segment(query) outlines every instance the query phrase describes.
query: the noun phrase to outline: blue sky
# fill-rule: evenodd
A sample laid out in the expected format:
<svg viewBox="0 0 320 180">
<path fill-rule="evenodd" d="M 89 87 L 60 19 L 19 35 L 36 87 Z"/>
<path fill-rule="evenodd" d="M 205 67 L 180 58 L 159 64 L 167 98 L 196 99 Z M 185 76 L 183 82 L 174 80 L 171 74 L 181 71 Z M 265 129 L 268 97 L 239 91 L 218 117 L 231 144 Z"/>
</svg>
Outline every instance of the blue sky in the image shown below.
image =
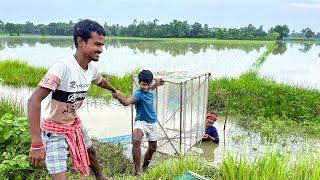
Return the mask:
<svg viewBox="0 0 320 180">
<path fill-rule="evenodd" d="M 202 24 L 208 23 L 210 27 L 239 27 L 248 25 L 250 23 L 256 26 L 263 25 L 266 30 L 275 25 L 280 24 L 287 24 L 292 29 L 299 31 L 305 27 L 309 27 L 320 33 L 320 0 L 245 0 L 185 0 L 94 0 L 80 0 L 76 1 L 60 0 L 53 0 L 49 1 L 43 0 L 1 0 L 0 7 L 0 19 L 5 22 L 24 23 L 29 20 L 37 24 L 42 23 L 46 24 L 52 22 L 62 21 L 67 22 L 71 20 L 75 22 L 79 19 L 89 18 L 102 23 L 126 25 L 130 24 L 134 19 L 147 21 L 151 21 L 156 18 L 162 23 L 167 23 L 175 19 L 188 21 L 190 23 L 198 22 Z"/>
</svg>

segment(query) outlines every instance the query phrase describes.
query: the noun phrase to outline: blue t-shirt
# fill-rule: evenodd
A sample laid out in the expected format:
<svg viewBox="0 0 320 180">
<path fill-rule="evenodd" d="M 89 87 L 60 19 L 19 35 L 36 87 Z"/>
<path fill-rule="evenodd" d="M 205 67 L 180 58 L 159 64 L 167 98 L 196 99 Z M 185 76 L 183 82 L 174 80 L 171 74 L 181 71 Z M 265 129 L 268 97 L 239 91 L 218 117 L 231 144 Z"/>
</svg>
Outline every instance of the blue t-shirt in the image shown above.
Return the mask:
<svg viewBox="0 0 320 180">
<path fill-rule="evenodd" d="M 155 111 L 153 106 L 154 96 L 151 89 L 149 91 L 145 92 L 144 92 L 140 89 L 136 89 L 138 90 L 134 91 L 133 96 L 132 96 L 135 102 L 136 113 L 136 117 L 135 120 L 138 121 L 145 121 L 148 123 L 156 123 L 157 120 Z"/>
<path fill-rule="evenodd" d="M 205 133 L 215 138 L 214 142 L 218 144 L 219 142 L 219 136 L 217 130 L 214 126 L 210 126 L 206 128 Z"/>
</svg>

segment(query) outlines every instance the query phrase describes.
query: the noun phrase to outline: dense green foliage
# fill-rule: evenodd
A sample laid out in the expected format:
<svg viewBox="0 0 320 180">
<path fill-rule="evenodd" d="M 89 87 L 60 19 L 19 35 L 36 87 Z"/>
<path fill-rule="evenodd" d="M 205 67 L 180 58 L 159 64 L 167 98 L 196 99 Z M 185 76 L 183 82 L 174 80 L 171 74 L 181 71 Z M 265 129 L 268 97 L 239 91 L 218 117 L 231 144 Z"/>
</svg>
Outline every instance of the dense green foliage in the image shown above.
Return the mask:
<svg viewBox="0 0 320 180">
<path fill-rule="evenodd" d="M 278 25 L 276 26 L 272 28 L 271 28 L 270 32 L 275 32 L 279 34 L 279 35 L 278 39 L 282 39 L 286 37 L 288 37 L 290 31 L 287 25 L 282 25 L 284 26 Z"/>
<path fill-rule="evenodd" d="M 0 175 L 1 179 L 43 179 L 50 178 L 45 167 L 37 168 L 31 167 L 28 161 L 28 154 L 30 146 L 30 135 L 28 129 L 28 123 L 26 117 L 17 117 L 10 114 L 6 114 L 0 117 Z M 99 156 L 99 160 L 102 166 L 104 174 L 109 177 L 112 177 L 117 175 L 130 174 L 132 171 L 132 164 L 128 158 L 123 154 L 124 150 L 124 146 L 120 144 L 106 143 L 101 143 L 93 139 L 94 146 L 97 148 Z M 68 175 L 73 179 L 79 179 L 79 174 L 75 172 L 72 172 Z"/>
<path fill-rule="evenodd" d="M 304 28 L 301 32 L 297 32 L 293 31 L 289 36 L 290 39 L 312 39 L 312 38 L 316 39 L 320 39 L 320 32 L 316 33 L 318 32 L 311 31 L 313 30 L 309 28 Z"/>
<path fill-rule="evenodd" d="M 115 25 L 109 26 L 105 23 L 104 27 L 109 35 L 116 36 L 148 37 L 169 38 L 205 38 L 228 39 L 259 40 L 276 40 L 271 38 L 274 37 L 264 31 L 262 25 L 258 28 L 250 24 L 246 27 L 242 27 L 238 29 L 234 28 L 226 29 L 228 28 L 210 28 L 207 24 L 203 25 L 197 22 L 193 24 L 189 25 L 187 21 L 182 21 L 174 20 L 168 24 L 157 25 L 157 19 L 152 22 L 145 23 L 144 21 L 139 22 L 135 21 L 130 25 L 128 27 L 124 27 Z"/>
<path fill-rule="evenodd" d="M 8 22 L 6 23 L 0 20 L 0 33 L 8 33 L 13 36 L 15 35 L 26 34 L 30 34 L 51 35 L 72 35 L 74 22 L 70 21 L 69 23 L 59 22 L 56 23 L 54 22 L 47 25 L 42 24 L 38 24 L 36 25 L 29 21 L 28 21 L 24 24 L 17 24 Z"/>
<path fill-rule="evenodd" d="M 3 178 L 10 177 L 14 177 L 14 179 L 21 178 L 25 177 L 28 173 L 27 173 L 31 168 L 27 160 L 27 153 L 29 149 L 30 141 L 30 137 L 27 128 L 27 118 L 17 118 L 9 114 L 0 117 L 0 153 L 1 151 L 0 158 L 0 176 Z"/>
<path fill-rule="evenodd" d="M 262 26 L 256 27 L 251 24 L 245 27 L 237 28 L 231 28 L 209 27 L 207 23 L 203 25 L 197 22 L 190 24 L 186 21 L 174 20 L 167 24 L 157 24 L 159 19 L 155 19 L 152 21 L 147 22 L 134 20 L 129 26 L 121 26 L 117 24 L 109 25 L 106 23 L 103 24 L 108 36 L 118 36 L 141 37 L 173 38 L 211 38 L 224 39 L 268 40 L 282 39 L 288 37 L 290 30 L 288 26 L 284 25 L 276 25 L 266 32 Z M 0 20 L 0 33 L 9 33 L 11 36 L 23 34 L 57 35 L 72 35 L 74 22 L 70 21 L 68 23 L 62 22 L 53 22 L 46 25 L 44 24 L 35 24 L 29 21 L 24 24 L 16 24 L 8 22 L 6 23 Z M 302 31 L 304 38 L 320 38 L 318 34 L 314 32 L 309 28 L 307 28 Z"/>
</svg>

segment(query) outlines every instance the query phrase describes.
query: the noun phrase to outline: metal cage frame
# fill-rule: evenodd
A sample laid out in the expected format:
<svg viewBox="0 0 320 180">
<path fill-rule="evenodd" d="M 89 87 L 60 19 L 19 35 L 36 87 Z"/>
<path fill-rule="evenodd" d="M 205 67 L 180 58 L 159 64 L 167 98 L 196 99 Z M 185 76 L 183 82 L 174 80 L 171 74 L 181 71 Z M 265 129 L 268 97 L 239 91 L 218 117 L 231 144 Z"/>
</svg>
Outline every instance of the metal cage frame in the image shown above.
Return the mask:
<svg viewBox="0 0 320 180">
<path fill-rule="evenodd" d="M 180 97 L 179 107 L 175 111 L 169 118 L 164 120 L 164 116 L 161 122 L 158 117 L 159 111 L 159 88 L 154 89 L 155 93 L 154 105 L 157 117 L 157 122 L 162 131 L 164 138 L 158 138 L 158 143 L 161 139 L 167 141 L 158 145 L 157 152 L 164 153 L 162 154 L 176 155 L 180 156 L 185 154 L 191 147 L 202 139 L 196 135 L 195 140 L 191 141 L 194 137 L 190 129 L 189 136 L 186 136 L 186 124 L 187 118 L 186 114 L 187 108 L 191 109 L 190 114 L 191 112 L 190 120 L 192 125 L 194 119 L 193 116 L 193 111 L 194 105 L 193 101 L 194 95 L 198 95 L 197 109 L 196 122 L 200 125 L 201 129 L 200 130 L 198 125 L 196 131 L 197 133 L 201 132 L 201 138 L 204 133 L 205 123 L 205 117 L 207 113 L 208 99 L 208 88 L 211 76 L 211 73 L 203 73 L 205 74 L 194 75 L 191 77 L 189 77 L 182 81 L 168 80 L 164 79 L 163 87 L 164 87 L 168 84 L 174 85 L 179 87 Z M 166 129 L 165 125 L 176 116 L 177 112 L 180 118 L 179 121 L 179 133 L 170 138 L 167 133 L 168 129 Z M 131 80 L 131 91 L 133 92 L 135 88 L 139 88 L 139 84 L 136 80 L 138 75 L 132 73 Z M 134 119 L 135 114 L 134 110 L 133 105 L 131 105 L 131 129 L 133 135 Z M 168 144 L 174 149 L 174 153 L 158 150 Z M 187 94 L 186 85 L 191 84 L 191 89 L 189 94 Z M 156 80 L 162 76 L 157 73 L 153 74 Z M 200 101 L 200 93 L 203 93 L 203 105 Z M 201 113 L 199 107 L 201 103 L 203 107 Z M 186 149 L 186 142 L 190 139 L 188 147 Z M 167 88 L 163 88 L 164 92 Z M 163 112 L 166 108 L 162 108 Z M 178 140 L 178 144 L 174 145 L 175 144 Z M 189 100 L 191 103 L 187 104 Z M 195 84 L 198 87 L 194 87 Z M 191 107 L 186 107 L 188 105 Z M 203 89 L 200 88 L 203 86 Z M 178 145 L 178 148 L 175 147 Z M 166 76 L 169 77 L 170 75 Z"/>
</svg>

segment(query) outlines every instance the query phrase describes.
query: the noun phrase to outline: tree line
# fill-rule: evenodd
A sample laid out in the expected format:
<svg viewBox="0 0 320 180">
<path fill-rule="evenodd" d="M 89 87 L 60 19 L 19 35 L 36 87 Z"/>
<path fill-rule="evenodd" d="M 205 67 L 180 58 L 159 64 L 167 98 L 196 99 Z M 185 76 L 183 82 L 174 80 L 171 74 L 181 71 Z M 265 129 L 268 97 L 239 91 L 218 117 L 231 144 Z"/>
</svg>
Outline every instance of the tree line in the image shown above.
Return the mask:
<svg viewBox="0 0 320 180">
<path fill-rule="evenodd" d="M 109 25 L 104 23 L 104 27 L 108 36 L 124 36 L 135 37 L 158 38 L 211 38 L 231 40 L 276 40 L 288 38 L 293 39 L 320 39 L 320 33 L 312 31 L 310 28 L 306 28 L 299 32 L 292 31 L 291 34 L 288 25 L 277 25 L 271 28 L 267 31 L 263 30 L 263 26 L 256 27 L 250 23 L 247 27 L 231 28 L 209 27 L 207 23 L 203 25 L 197 22 L 190 24 L 186 21 L 174 20 L 167 24 L 158 24 L 158 19 L 153 19 L 155 20 L 147 22 L 134 20 L 129 26 L 122 26 L 118 24 Z M 74 23 L 71 21 L 67 22 L 55 22 L 47 24 L 35 24 L 28 20 L 25 24 L 19 24 L 7 22 L 5 23 L 0 19 L 0 34 L 9 34 L 12 36 L 18 36 L 21 34 L 30 34 L 51 35 L 72 35 L 73 27 Z"/>
</svg>

